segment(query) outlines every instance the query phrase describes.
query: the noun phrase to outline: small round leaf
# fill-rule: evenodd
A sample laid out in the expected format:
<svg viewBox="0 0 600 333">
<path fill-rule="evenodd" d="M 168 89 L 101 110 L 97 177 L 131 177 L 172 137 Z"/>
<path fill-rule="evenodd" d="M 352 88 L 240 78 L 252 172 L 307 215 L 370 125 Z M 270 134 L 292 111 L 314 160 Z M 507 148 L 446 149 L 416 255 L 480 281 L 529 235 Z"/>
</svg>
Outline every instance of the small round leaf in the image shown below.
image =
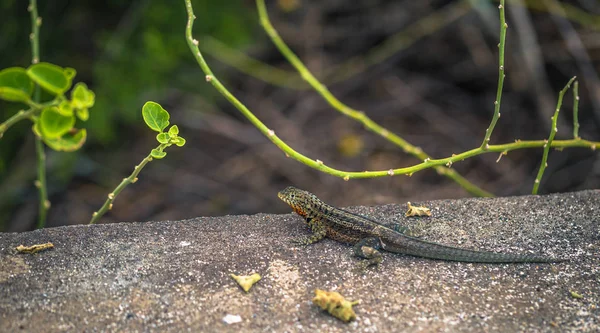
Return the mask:
<svg viewBox="0 0 600 333">
<path fill-rule="evenodd" d="M 162 108 L 160 104 L 150 101 L 145 103 L 142 109 L 142 113 L 144 120 L 148 126 L 153 130 L 158 132 L 162 132 L 169 124 L 169 120 L 170 116 L 168 112 Z"/>
<path fill-rule="evenodd" d="M 89 113 L 88 108 L 83 108 L 81 109 L 76 109 L 76 113 L 77 117 L 83 121 L 87 121 L 89 118 Z"/>
<path fill-rule="evenodd" d="M 0 71 L 0 99 L 16 102 L 25 102 L 29 100 L 33 92 L 34 84 L 28 76 L 26 71 L 24 68 L 16 67 L 12 67 Z"/>
<path fill-rule="evenodd" d="M 62 136 L 58 138 L 49 138 L 45 137 L 44 141 L 48 146 L 54 150 L 59 151 L 71 152 L 79 149 L 86 142 L 87 133 L 85 129 L 75 129 L 70 131 Z"/>
<path fill-rule="evenodd" d="M 65 68 L 49 63 L 41 62 L 30 66 L 27 70 L 27 75 L 36 83 L 46 90 L 55 95 L 62 95 L 71 87 L 72 79 L 76 73 L 74 69 L 70 68 Z"/>
<path fill-rule="evenodd" d="M 69 116 L 73 115 L 73 109 L 70 102 L 67 100 L 63 100 L 58 106 L 58 110 L 61 114 L 65 116 Z"/>
<path fill-rule="evenodd" d="M 44 137 L 51 138 L 57 138 L 68 132 L 75 124 L 75 118 L 73 115 L 69 116 L 65 116 L 59 111 L 57 107 L 47 107 L 42 111 L 39 122 L 41 131 Z"/>
<path fill-rule="evenodd" d="M 179 147 L 181 147 L 185 145 L 186 141 L 185 139 L 181 137 L 178 137 L 173 139 L 173 143 Z"/>
<path fill-rule="evenodd" d="M 71 93 L 71 97 L 72 103 L 73 108 L 80 109 L 90 108 L 94 106 L 95 100 L 95 96 L 94 92 L 88 89 L 85 83 L 77 83 Z"/>
<path fill-rule="evenodd" d="M 64 73 L 66 77 L 70 80 L 72 80 L 76 75 L 76 70 L 72 68 L 68 67 L 64 68 Z"/>
<path fill-rule="evenodd" d="M 151 154 L 152 157 L 156 159 L 161 159 L 165 157 L 166 156 L 166 152 L 158 150 L 159 149 L 152 149 Z"/>
<path fill-rule="evenodd" d="M 178 136 L 179 132 L 179 130 L 177 125 L 172 125 L 174 126 L 171 126 L 168 132 L 170 136 L 174 138 Z"/>
<path fill-rule="evenodd" d="M 168 133 L 160 132 L 162 133 L 157 134 L 156 138 L 159 143 L 164 144 L 168 143 L 170 139 L 170 137 Z"/>
</svg>

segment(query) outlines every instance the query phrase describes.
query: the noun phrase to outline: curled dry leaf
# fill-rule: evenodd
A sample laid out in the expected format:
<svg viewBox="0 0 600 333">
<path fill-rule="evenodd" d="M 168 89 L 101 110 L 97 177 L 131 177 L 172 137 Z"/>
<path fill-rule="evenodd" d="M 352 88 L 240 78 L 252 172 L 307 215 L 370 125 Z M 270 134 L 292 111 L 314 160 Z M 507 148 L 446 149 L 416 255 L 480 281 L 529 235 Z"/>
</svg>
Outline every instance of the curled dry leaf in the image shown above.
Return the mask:
<svg viewBox="0 0 600 333">
<path fill-rule="evenodd" d="M 258 282 L 261 278 L 261 276 L 257 273 L 255 273 L 250 275 L 244 276 L 239 276 L 234 274 L 230 274 L 230 275 L 240 286 L 245 292 L 248 292 L 253 285 Z"/>
<path fill-rule="evenodd" d="M 41 244 L 37 244 L 30 246 L 19 245 L 16 249 L 18 252 L 23 253 L 34 254 L 38 252 L 53 248 L 55 246 L 51 243 L 49 242 L 47 243 Z"/>
<path fill-rule="evenodd" d="M 406 217 L 417 216 L 431 216 L 431 213 L 429 208 L 422 206 L 412 206 L 410 202 L 407 203 L 408 206 L 408 210 L 405 214 Z"/>
<path fill-rule="evenodd" d="M 312 301 L 316 305 L 322 309 L 328 311 L 328 313 L 337 318 L 343 321 L 349 322 L 357 318 L 352 306 L 358 304 L 361 301 L 349 301 L 345 299 L 342 295 L 337 292 L 330 292 L 318 289 L 315 289 L 315 296 Z"/>
</svg>

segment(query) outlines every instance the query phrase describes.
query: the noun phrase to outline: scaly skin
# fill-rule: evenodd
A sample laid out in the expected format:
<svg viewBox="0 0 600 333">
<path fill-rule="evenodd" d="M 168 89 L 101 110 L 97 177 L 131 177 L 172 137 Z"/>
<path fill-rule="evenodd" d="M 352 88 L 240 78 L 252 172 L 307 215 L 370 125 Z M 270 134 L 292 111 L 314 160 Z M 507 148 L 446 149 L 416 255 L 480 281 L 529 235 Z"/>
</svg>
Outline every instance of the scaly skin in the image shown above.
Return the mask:
<svg viewBox="0 0 600 333">
<path fill-rule="evenodd" d="M 381 254 L 376 250 L 381 249 L 390 252 L 404 254 L 427 258 L 453 261 L 487 263 L 540 263 L 559 262 L 564 260 L 549 257 L 525 254 L 510 254 L 470 250 L 447 246 L 414 238 L 389 228 L 382 224 L 364 217 L 334 207 L 323 202 L 312 193 L 293 187 L 288 187 L 278 193 L 279 198 L 292 207 L 294 211 L 305 219 L 312 232 L 311 236 L 295 240 L 298 243 L 307 245 L 317 242 L 326 237 L 345 243 L 355 244 L 355 255 L 369 259 L 368 265 L 381 263 Z"/>
</svg>

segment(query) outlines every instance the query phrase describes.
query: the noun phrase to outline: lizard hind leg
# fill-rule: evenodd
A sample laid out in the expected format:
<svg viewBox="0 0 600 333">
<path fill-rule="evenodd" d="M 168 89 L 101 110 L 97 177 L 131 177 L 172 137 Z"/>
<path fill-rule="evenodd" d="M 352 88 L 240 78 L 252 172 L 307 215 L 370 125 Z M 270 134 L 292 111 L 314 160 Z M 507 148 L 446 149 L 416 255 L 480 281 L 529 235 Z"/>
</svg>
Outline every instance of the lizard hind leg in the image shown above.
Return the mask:
<svg viewBox="0 0 600 333">
<path fill-rule="evenodd" d="M 359 268 L 365 269 L 372 265 L 377 265 L 381 263 L 383 258 L 381 253 L 379 250 L 381 247 L 381 243 L 378 238 L 373 237 L 369 237 L 360 240 L 359 242 L 354 245 L 354 252 L 355 256 L 365 259 L 367 259 L 359 264 Z"/>
</svg>

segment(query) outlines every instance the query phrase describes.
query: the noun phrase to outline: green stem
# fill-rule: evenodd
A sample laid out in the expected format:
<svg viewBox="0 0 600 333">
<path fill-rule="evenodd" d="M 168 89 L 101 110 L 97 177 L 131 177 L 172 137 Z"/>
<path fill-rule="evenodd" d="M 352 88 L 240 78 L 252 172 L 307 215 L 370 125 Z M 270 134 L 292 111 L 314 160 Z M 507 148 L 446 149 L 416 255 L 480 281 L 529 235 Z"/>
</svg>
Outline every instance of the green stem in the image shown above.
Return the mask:
<svg viewBox="0 0 600 333">
<path fill-rule="evenodd" d="M 148 154 L 134 169 L 130 176 L 123 179 L 119 185 L 109 194 L 107 199 L 99 210 L 93 213 L 92 217 L 89 224 L 95 224 L 107 211 L 112 210 L 113 202 L 121 191 L 128 185 L 136 182 L 138 179 L 137 177 L 146 164 L 153 160 L 151 154 Z M 166 147 L 170 144 L 161 144 L 155 149 L 162 151 Z"/>
<path fill-rule="evenodd" d="M 39 42 L 39 27 L 41 26 L 42 20 L 38 15 L 37 4 L 37 0 L 30 0 L 30 3 L 28 9 L 30 13 L 31 19 L 31 28 L 32 32 L 30 36 L 31 43 L 32 49 L 32 64 L 38 63 L 40 59 Z"/>
<path fill-rule="evenodd" d="M 494 103 L 494 114 L 490 125 L 487 129 L 481 147 L 483 150 L 488 148 L 491 135 L 497 122 L 500 117 L 500 109 L 503 86 L 505 75 L 504 73 L 505 69 L 504 65 L 505 51 L 505 46 L 506 34 L 508 26 L 505 19 L 505 1 L 501 0 L 499 6 L 498 6 L 500 14 L 500 39 L 498 47 L 499 47 L 499 72 L 496 99 Z"/>
<path fill-rule="evenodd" d="M 43 109 L 49 106 L 53 106 L 58 104 L 58 102 L 54 100 L 47 103 L 39 104 L 31 100 L 25 102 L 31 107 L 27 110 L 21 110 L 19 111 L 4 122 L 0 124 L 0 139 L 8 129 L 18 122 L 27 118 L 31 119 L 38 115 Z"/>
<path fill-rule="evenodd" d="M 25 111 L 26 110 L 21 110 L 19 111 L 4 122 L 0 124 L 0 138 L 3 138 L 2 137 L 7 130 L 16 123 L 22 120 L 29 118 L 36 113 L 37 109 L 32 108 Z"/>
<path fill-rule="evenodd" d="M 47 211 L 50 206 L 50 202 L 47 197 L 46 170 L 46 157 L 44 149 L 44 145 L 41 138 L 36 135 L 35 138 L 36 142 L 37 168 L 37 179 L 35 184 L 39 192 L 39 211 L 37 228 L 42 228 L 45 226 Z M 32 49 L 32 64 L 38 63 L 40 59 L 39 40 L 39 31 L 42 21 L 41 17 L 38 16 L 37 4 L 37 0 L 30 0 L 28 11 L 30 12 L 32 33 L 31 33 L 30 37 Z M 40 99 L 40 87 L 36 85 L 34 93 L 34 98 L 30 105 L 38 103 Z"/>
<path fill-rule="evenodd" d="M 391 132 L 374 121 L 363 112 L 349 107 L 338 99 L 318 80 L 314 76 L 302 62 L 285 43 L 271 24 L 265 4 L 264 0 L 256 0 L 260 21 L 264 29 L 278 49 L 300 74 L 302 78 L 306 81 L 335 109 L 341 113 L 363 124 L 366 128 L 398 146 L 405 152 L 423 161 L 431 159 L 422 149 L 411 144 L 401 137 Z M 470 182 L 455 171 L 444 166 L 434 167 L 438 173 L 452 179 L 472 194 L 479 196 L 492 196 L 494 195 L 478 187 Z"/>
<path fill-rule="evenodd" d="M 491 145 L 485 150 L 480 147 L 447 158 L 434 160 L 428 160 L 416 165 L 409 167 L 377 171 L 366 171 L 354 172 L 335 169 L 326 165 L 321 160 L 314 160 L 296 151 L 284 142 L 270 129 L 255 116 L 250 110 L 228 91 L 214 75 L 204 59 L 198 47 L 199 42 L 192 37 L 192 28 L 195 17 L 190 0 L 185 0 L 188 19 L 186 30 L 186 39 L 191 52 L 206 75 L 206 80 L 210 83 L 262 133 L 288 156 L 310 167 L 331 175 L 346 179 L 384 177 L 404 174 L 411 175 L 415 172 L 437 166 L 450 166 L 467 158 L 491 152 L 505 153 L 512 150 L 530 148 L 539 148 L 544 146 L 545 140 L 527 141 L 517 141 L 513 143 L 495 145 Z M 555 148 L 578 147 L 586 147 L 592 149 L 600 149 L 600 142 L 595 142 L 579 139 L 571 140 L 556 140 L 552 142 L 551 147 Z"/>
<path fill-rule="evenodd" d="M 552 145 L 555 135 L 557 131 L 557 123 L 558 117 L 562 103 L 563 97 L 566 92 L 570 87 L 571 83 L 577 78 L 573 76 L 569 81 L 565 87 L 559 92 L 558 100 L 555 112 L 552 118 L 552 126 L 549 137 L 546 141 L 544 148 L 542 159 L 538 173 L 533 186 L 532 194 L 537 194 L 542 177 L 545 170 L 547 166 L 547 160 L 549 152 L 550 146 Z"/>
<path fill-rule="evenodd" d="M 574 96 L 573 107 L 573 122 L 574 126 L 573 131 L 573 138 L 575 139 L 579 138 L 579 128 L 578 113 L 579 97 L 578 88 L 579 84 L 578 81 L 574 81 L 573 92 Z"/>
<path fill-rule="evenodd" d="M 46 175 L 45 163 L 46 157 L 44 149 L 44 144 L 40 137 L 36 136 L 35 145 L 36 145 L 37 161 L 37 175 L 38 179 L 35 181 L 35 185 L 38 189 L 39 193 L 39 211 L 37 228 L 43 228 L 45 225 L 47 212 L 51 205 L 50 201 L 47 198 Z"/>
</svg>

